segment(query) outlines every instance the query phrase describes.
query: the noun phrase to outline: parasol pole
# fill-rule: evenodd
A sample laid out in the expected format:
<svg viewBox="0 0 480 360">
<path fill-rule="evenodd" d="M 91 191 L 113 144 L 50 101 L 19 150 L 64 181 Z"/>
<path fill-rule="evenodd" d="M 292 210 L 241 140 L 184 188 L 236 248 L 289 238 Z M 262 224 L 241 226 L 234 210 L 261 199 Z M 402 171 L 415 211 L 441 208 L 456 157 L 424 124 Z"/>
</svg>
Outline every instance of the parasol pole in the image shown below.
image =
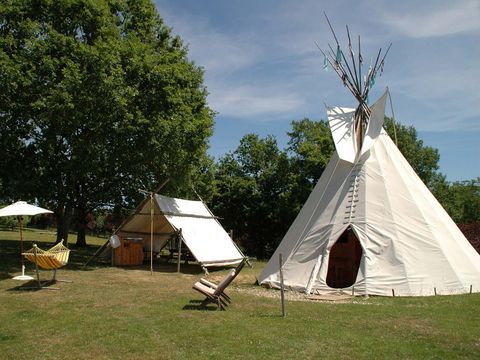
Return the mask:
<svg viewBox="0 0 480 360">
<path fill-rule="evenodd" d="M 21 257 L 21 262 L 22 274 L 22 278 L 25 274 L 25 269 L 23 251 L 24 253 L 23 246 L 23 242 L 22 223 L 22 215 L 18 216 L 19 227 L 20 235 L 20 239 Z"/>
</svg>

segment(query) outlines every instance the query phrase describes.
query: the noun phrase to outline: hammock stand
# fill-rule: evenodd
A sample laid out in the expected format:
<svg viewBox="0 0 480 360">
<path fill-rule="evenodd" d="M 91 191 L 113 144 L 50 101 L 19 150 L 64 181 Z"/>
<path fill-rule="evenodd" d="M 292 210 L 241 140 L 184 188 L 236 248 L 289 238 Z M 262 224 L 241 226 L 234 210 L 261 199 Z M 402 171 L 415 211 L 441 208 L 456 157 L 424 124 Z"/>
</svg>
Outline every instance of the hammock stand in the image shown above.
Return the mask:
<svg viewBox="0 0 480 360">
<path fill-rule="evenodd" d="M 38 287 L 23 287 L 19 289 L 41 289 L 60 290 L 60 288 L 51 287 L 47 287 L 44 285 L 59 282 L 72 282 L 67 280 L 56 280 L 56 273 L 57 269 L 67 265 L 69 259 L 70 249 L 64 246 L 62 241 L 51 248 L 47 250 L 42 250 L 35 244 L 33 244 L 33 248 L 27 251 L 22 253 L 27 259 L 35 264 Z M 40 276 L 39 268 L 46 270 L 53 270 L 53 275 L 51 280 L 41 281 Z"/>
</svg>

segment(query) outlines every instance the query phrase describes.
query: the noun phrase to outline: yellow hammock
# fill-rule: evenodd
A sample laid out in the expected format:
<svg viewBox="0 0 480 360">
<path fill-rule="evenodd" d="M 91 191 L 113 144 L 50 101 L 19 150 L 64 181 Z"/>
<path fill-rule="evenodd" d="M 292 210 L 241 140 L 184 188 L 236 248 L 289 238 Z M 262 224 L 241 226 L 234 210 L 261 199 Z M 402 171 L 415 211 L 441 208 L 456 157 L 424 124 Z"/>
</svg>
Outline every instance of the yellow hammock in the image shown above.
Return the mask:
<svg viewBox="0 0 480 360">
<path fill-rule="evenodd" d="M 36 244 L 33 244 L 33 248 L 29 250 L 22 253 L 28 260 L 35 264 L 36 268 L 38 287 L 43 289 L 43 285 L 47 282 L 41 283 L 39 275 L 39 267 L 45 270 L 53 270 L 54 272 L 52 279 L 49 282 L 61 281 L 56 279 L 56 270 L 66 265 L 67 265 L 69 259 L 70 249 L 69 249 L 63 245 L 63 240 L 51 248 L 47 250 L 43 250 L 39 248 Z M 57 288 L 48 288 L 51 289 L 59 289 Z M 66 282 L 65 280 L 62 281 Z"/>
</svg>

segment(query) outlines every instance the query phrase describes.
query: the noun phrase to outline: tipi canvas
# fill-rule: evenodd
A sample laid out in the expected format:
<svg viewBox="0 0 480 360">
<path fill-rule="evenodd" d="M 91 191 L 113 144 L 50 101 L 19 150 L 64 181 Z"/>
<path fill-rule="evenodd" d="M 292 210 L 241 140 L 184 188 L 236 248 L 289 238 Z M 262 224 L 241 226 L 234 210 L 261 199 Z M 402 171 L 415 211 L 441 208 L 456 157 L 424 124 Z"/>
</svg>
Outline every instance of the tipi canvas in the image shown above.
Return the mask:
<svg viewBox="0 0 480 360">
<path fill-rule="evenodd" d="M 346 108 L 327 108 L 330 126 L 337 149 L 311 194 L 259 278 L 259 283 L 273 287 L 280 287 L 279 254 L 283 255 L 283 273 L 284 283 L 287 288 L 308 293 L 321 293 L 341 289 L 358 294 L 367 294 L 389 296 L 421 296 L 439 294 L 457 294 L 471 292 L 480 292 L 480 257 L 449 216 L 423 183 L 383 129 L 386 94 L 370 108 L 362 142 L 358 142 L 354 125 L 358 110 Z"/>
</svg>

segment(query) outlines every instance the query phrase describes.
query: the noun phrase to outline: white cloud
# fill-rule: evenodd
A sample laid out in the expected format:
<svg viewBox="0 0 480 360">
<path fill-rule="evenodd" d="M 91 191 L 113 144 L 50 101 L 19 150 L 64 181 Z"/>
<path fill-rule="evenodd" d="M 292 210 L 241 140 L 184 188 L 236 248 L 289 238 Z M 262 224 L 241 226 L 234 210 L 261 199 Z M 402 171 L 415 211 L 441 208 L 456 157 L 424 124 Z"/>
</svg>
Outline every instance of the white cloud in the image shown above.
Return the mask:
<svg viewBox="0 0 480 360">
<path fill-rule="evenodd" d="M 418 8 L 415 3 L 410 3 L 409 7 L 400 11 L 396 11 L 391 8 L 386 8 L 381 11 L 382 17 L 381 21 L 390 26 L 398 32 L 406 36 L 416 38 L 437 37 L 468 32 L 475 31 L 480 29 L 480 2 L 477 0 L 469 0 L 463 1 L 458 0 L 445 3 L 434 9 L 433 5 L 440 5 L 434 1 L 431 6 L 425 6 Z"/>
<path fill-rule="evenodd" d="M 207 70 L 207 77 L 224 77 L 230 74 L 248 67 L 255 63 L 262 55 L 262 49 L 245 37 L 238 35 L 232 36 L 214 29 L 212 25 L 205 19 L 198 18 L 192 15 L 184 16 L 178 16 L 172 13 L 166 8 L 162 8 L 162 16 L 168 25 L 172 27 L 173 33 L 180 36 L 188 46 L 189 50 L 189 57 Z"/>
<path fill-rule="evenodd" d="M 222 116 L 237 118 L 255 118 L 259 121 L 268 121 L 275 117 L 282 117 L 289 116 L 292 112 L 299 111 L 305 103 L 297 94 L 289 94 L 288 91 L 281 89 L 267 89 L 262 87 L 244 86 L 237 86 L 235 87 L 227 87 L 211 95 L 209 99 L 212 106 Z"/>
<path fill-rule="evenodd" d="M 162 16 L 175 34 L 179 34 L 189 47 L 189 57 L 205 69 L 205 80 L 209 93 L 208 99 L 210 107 L 222 116 L 248 120 L 270 121 L 291 116 L 298 116 L 306 102 L 297 93 L 291 90 L 295 88 L 291 83 L 282 83 L 286 78 L 274 78 L 263 72 L 277 68 L 279 59 L 272 55 L 273 49 L 269 46 L 273 42 L 265 32 L 259 31 L 254 34 L 248 31 L 234 34 L 218 31 L 205 19 L 198 18 L 192 15 L 184 16 L 172 13 L 168 8 L 162 7 Z"/>
</svg>

